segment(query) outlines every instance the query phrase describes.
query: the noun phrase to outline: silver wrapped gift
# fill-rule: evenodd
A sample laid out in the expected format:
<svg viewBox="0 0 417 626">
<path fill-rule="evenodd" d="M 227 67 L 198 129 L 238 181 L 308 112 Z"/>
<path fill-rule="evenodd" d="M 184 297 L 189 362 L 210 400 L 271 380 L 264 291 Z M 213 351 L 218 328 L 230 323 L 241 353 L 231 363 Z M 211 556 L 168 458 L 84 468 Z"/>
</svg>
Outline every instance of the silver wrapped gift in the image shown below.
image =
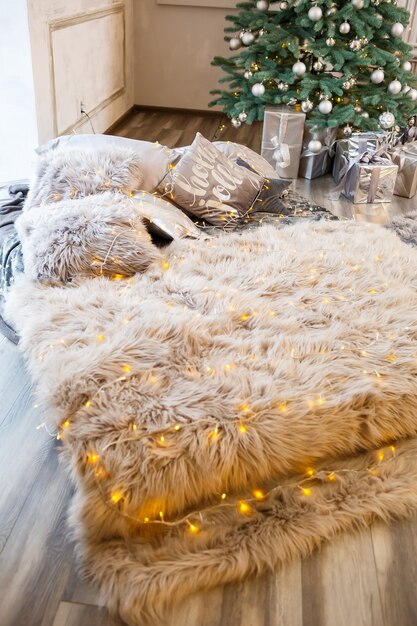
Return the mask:
<svg viewBox="0 0 417 626">
<path fill-rule="evenodd" d="M 337 141 L 335 145 L 335 155 L 333 167 L 333 177 L 336 183 L 339 184 L 346 172 L 348 168 L 350 160 L 368 151 L 376 151 L 381 144 L 386 140 L 387 135 L 383 132 L 362 132 L 360 133 L 354 133 L 348 138 Z"/>
<path fill-rule="evenodd" d="M 303 141 L 303 147 L 300 161 L 299 176 L 308 179 L 313 179 L 327 174 L 331 171 L 334 157 L 334 147 L 337 136 L 337 128 L 327 128 L 314 132 L 314 133 L 306 126 Z M 322 143 L 322 147 L 319 152 L 311 152 L 308 148 L 308 144 L 312 139 L 317 139 Z"/>
<path fill-rule="evenodd" d="M 268 106 L 265 109 L 262 141 L 261 154 L 275 169 L 279 178 L 289 178 L 293 179 L 298 177 L 298 173 L 303 140 L 305 117 L 304 113 L 295 111 L 287 106 L 278 106 L 274 107 Z"/>
<path fill-rule="evenodd" d="M 354 203 L 377 203 L 390 202 L 393 195 L 398 170 L 398 166 L 392 163 L 384 151 L 383 155 L 367 152 L 351 160 L 349 167 L 343 179 L 340 184 L 342 187 L 341 191 L 346 197 Z"/>
<path fill-rule="evenodd" d="M 396 195 L 408 198 L 412 198 L 417 193 L 417 142 L 414 142 L 398 147 L 391 152 L 391 157 L 394 164 L 398 165 L 398 173 L 395 186 L 394 193 Z"/>
</svg>

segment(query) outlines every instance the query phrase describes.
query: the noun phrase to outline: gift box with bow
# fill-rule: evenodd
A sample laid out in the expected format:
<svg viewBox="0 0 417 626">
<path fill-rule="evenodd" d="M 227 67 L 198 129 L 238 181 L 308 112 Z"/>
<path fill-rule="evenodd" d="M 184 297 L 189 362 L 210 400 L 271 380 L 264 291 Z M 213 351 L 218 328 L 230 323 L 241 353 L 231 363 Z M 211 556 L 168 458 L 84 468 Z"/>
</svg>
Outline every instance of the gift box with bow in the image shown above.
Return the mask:
<svg viewBox="0 0 417 626">
<path fill-rule="evenodd" d="M 392 162 L 398 166 L 398 173 L 394 190 L 394 194 L 402 197 L 411 198 L 416 194 L 417 190 L 417 142 L 413 142 L 398 147 L 390 152 Z"/>
<path fill-rule="evenodd" d="M 354 203 L 375 203 L 390 202 L 393 195 L 398 170 L 398 166 L 393 164 L 388 153 L 381 149 L 376 152 L 368 151 L 359 155 L 351 160 L 347 170 L 339 186 L 338 190 L 350 200 Z"/>
<path fill-rule="evenodd" d="M 297 178 L 299 168 L 304 130 L 305 118 L 305 114 L 294 110 L 287 106 L 267 107 L 265 109 L 262 141 L 261 154 L 276 170 L 278 177 L 283 178 Z"/>
<path fill-rule="evenodd" d="M 380 132 L 362 132 L 360 133 L 354 133 L 348 138 L 337 141 L 335 145 L 335 155 L 333 169 L 333 177 L 337 185 L 342 180 L 349 166 L 350 160 L 367 151 L 376 151 L 381 144 L 385 142 L 386 138 L 386 133 Z"/>
<path fill-rule="evenodd" d="M 334 147 L 337 135 L 337 128 L 328 128 L 322 129 L 313 133 L 307 126 L 304 135 L 302 152 L 300 161 L 299 176 L 308 179 L 313 179 L 325 175 L 331 171 L 334 157 Z M 322 148 L 317 152 L 311 152 L 308 148 L 308 144 L 312 139 L 316 139 L 321 142 Z"/>
</svg>

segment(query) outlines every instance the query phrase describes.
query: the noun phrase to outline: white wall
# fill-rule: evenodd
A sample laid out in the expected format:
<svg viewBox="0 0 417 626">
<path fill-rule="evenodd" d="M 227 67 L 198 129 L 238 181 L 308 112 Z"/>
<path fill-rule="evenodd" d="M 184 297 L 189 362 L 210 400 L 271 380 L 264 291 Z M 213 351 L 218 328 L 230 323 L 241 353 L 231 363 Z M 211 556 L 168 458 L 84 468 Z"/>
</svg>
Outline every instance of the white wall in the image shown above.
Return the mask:
<svg viewBox="0 0 417 626">
<path fill-rule="evenodd" d="M 133 0 L 27 0 L 28 8 L 39 135 L 39 142 L 43 143 L 58 135 L 70 132 L 73 128 L 78 132 L 91 132 L 90 124 L 80 113 L 81 101 L 92 119 L 96 132 L 103 132 L 134 104 L 133 80 Z M 11 4 L 14 0 L 1 0 Z"/>
<path fill-rule="evenodd" d="M 220 70 L 211 66 L 210 62 L 215 55 L 223 56 L 228 54 L 228 47 L 224 40 L 225 16 L 233 10 L 229 8 L 211 8 L 199 6 L 179 6 L 158 4 L 156 0 L 135 0 L 134 7 L 135 45 L 135 104 L 150 105 L 204 110 L 208 108 L 207 104 L 212 97 L 208 94 L 211 89 L 218 87 L 218 79 L 222 74 Z"/>
<path fill-rule="evenodd" d="M 37 145 L 37 129 L 29 34 L 26 5 L 26 0 L 0 0 L 0 69 L 1 83 L 0 110 L 0 181 L 9 181 L 26 177 L 29 169 L 34 147 Z"/>
</svg>

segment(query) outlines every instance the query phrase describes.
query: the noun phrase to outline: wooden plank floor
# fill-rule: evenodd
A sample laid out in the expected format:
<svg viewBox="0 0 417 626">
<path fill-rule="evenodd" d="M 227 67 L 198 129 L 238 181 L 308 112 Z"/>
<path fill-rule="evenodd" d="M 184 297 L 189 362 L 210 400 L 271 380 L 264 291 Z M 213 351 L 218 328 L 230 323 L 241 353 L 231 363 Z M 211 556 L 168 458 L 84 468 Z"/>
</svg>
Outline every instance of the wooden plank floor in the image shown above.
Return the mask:
<svg viewBox="0 0 417 626">
<path fill-rule="evenodd" d="M 121 621 L 112 618 L 100 604 L 95 589 L 84 582 L 77 572 L 72 545 L 65 520 L 72 489 L 67 476 L 59 464 L 55 440 L 42 428 L 37 428 L 42 419 L 32 397 L 31 387 L 19 351 L 5 339 L 0 339 L 0 626 L 121 626 Z M 173 609 L 163 626 L 417 626 L 417 516 L 389 527 L 378 525 L 359 533 L 343 535 L 304 562 L 295 562 L 279 571 L 240 583 L 199 593 Z M 220 133 L 219 128 L 224 121 L 223 116 L 151 111 L 138 111 L 112 131 L 116 134 L 161 142 L 171 146 L 190 144 L 198 129 L 207 137 L 242 142 L 258 150 L 260 143 L 261 125 L 236 129 L 228 126 Z M 412 201 L 397 199 L 388 207 L 353 207 L 345 203 L 331 203 L 328 197 L 332 184 L 328 178 L 310 182 L 299 179 L 296 183 L 297 189 L 340 214 L 376 221 L 385 221 L 393 214 L 413 208 Z"/>
</svg>

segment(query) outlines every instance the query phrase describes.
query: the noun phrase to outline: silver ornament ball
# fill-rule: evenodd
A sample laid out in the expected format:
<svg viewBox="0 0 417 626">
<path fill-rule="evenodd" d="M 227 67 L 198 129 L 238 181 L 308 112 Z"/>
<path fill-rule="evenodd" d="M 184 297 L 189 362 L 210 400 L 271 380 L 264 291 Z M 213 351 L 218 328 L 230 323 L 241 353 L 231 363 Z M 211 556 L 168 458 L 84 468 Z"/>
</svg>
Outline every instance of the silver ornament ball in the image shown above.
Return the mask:
<svg viewBox="0 0 417 626">
<path fill-rule="evenodd" d="M 279 9 L 283 11 L 287 10 L 288 8 L 288 3 L 285 1 L 283 1 L 279 3 Z"/>
<path fill-rule="evenodd" d="M 382 69 L 377 69 L 372 72 L 370 78 L 373 83 L 378 84 L 384 81 L 385 75 Z"/>
<path fill-rule="evenodd" d="M 241 47 L 241 41 L 239 38 L 235 37 L 232 37 L 229 42 L 229 46 L 230 50 L 236 50 Z"/>
<path fill-rule="evenodd" d="M 333 15 L 337 13 L 337 9 L 336 5 L 332 5 L 326 12 L 326 16 L 330 16 Z"/>
<path fill-rule="evenodd" d="M 301 102 L 301 108 L 302 112 L 307 113 L 311 111 L 314 107 L 313 102 L 307 99 L 307 100 Z"/>
<path fill-rule="evenodd" d="M 349 33 L 351 28 L 349 22 L 346 21 L 342 23 L 339 28 L 339 32 L 342 34 L 347 34 Z"/>
<path fill-rule="evenodd" d="M 264 11 L 268 10 L 269 6 L 269 2 L 266 0 L 258 0 L 256 6 L 259 11 Z"/>
<path fill-rule="evenodd" d="M 243 112 L 240 113 L 238 117 L 239 119 L 242 123 L 246 121 L 247 119 L 247 113 L 243 111 Z"/>
<path fill-rule="evenodd" d="M 248 31 L 246 32 L 244 32 L 241 37 L 242 42 L 245 46 L 249 46 L 250 45 L 254 42 L 255 38 L 254 34 L 252 32 Z"/>
<path fill-rule="evenodd" d="M 410 89 L 410 91 L 408 93 L 409 97 L 414 101 L 417 100 L 417 90 L 415 89 Z"/>
<path fill-rule="evenodd" d="M 330 47 L 334 46 L 336 42 L 334 38 L 332 37 L 330 37 L 326 39 L 326 45 Z"/>
<path fill-rule="evenodd" d="M 232 118 L 231 121 L 232 125 L 236 128 L 238 128 L 242 125 L 241 124 L 240 120 L 236 118 Z"/>
<path fill-rule="evenodd" d="M 390 82 L 388 86 L 388 91 L 392 94 L 397 94 L 401 92 L 402 86 L 400 82 L 401 81 L 395 80 L 391 82 Z"/>
<path fill-rule="evenodd" d="M 402 89 L 402 92 L 405 94 L 410 93 L 408 92 L 412 89 L 411 88 L 410 86 L 406 84 Z"/>
<path fill-rule="evenodd" d="M 352 132 L 352 127 L 350 125 L 346 125 L 343 129 L 343 135 L 347 137 L 351 136 Z"/>
<path fill-rule="evenodd" d="M 320 71 L 322 70 L 324 66 L 322 62 L 318 60 L 319 61 L 314 62 L 313 65 L 313 69 L 316 71 Z"/>
<path fill-rule="evenodd" d="M 282 91 L 288 91 L 289 87 L 290 86 L 286 83 L 280 82 L 278 85 L 278 89 Z"/>
<path fill-rule="evenodd" d="M 251 91 L 254 96 L 257 97 L 264 95 L 265 92 L 265 88 L 263 84 L 261 83 L 255 83 L 252 87 Z"/>
<path fill-rule="evenodd" d="M 388 111 L 380 115 L 379 119 L 379 123 L 382 129 L 387 130 L 393 127 L 395 123 L 395 116 L 390 112 Z"/>
<path fill-rule="evenodd" d="M 306 66 L 303 62 L 299 61 L 292 66 L 292 71 L 298 76 L 302 76 L 306 71 Z"/>
<path fill-rule="evenodd" d="M 316 139 L 312 139 L 308 144 L 308 150 L 313 153 L 319 153 L 322 148 L 322 144 L 320 140 Z"/>
<path fill-rule="evenodd" d="M 325 99 L 324 99 L 319 103 L 318 107 L 319 111 L 323 114 L 330 114 L 330 111 L 331 113 L 333 107 L 331 102 L 329 100 Z"/>
<path fill-rule="evenodd" d="M 405 61 L 402 65 L 402 67 L 405 71 L 410 72 L 412 68 L 412 65 L 410 61 Z"/>
<path fill-rule="evenodd" d="M 314 6 L 310 8 L 308 12 L 308 16 L 311 21 L 319 21 L 322 17 L 323 13 L 321 8 L 317 6 Z"/>
<path fill-rule="evenodd" d="M 404 27 L 402 23 L 398 22 L 397 22 L 393 24 L 391 28 L 391 33 L 392 35 L 397 37 L 401 37 L 404 31 Z"/>
<path fill-rule="evenodd" d="M 362 111 L 362 107 L 359 105 L 355 105 L 354 110 L 356 111 L 354 112 L 361 113 Z"/>
<path fill-rule="evenodd" d="M 361 113 L 361 116 L 364 118 L 368 119 L 369 117 L 369 113 L 366 111 L 365 111 Z"/>
<path fill-rule="evenodd" d="M 362 9 L 364 6 L 364 0 L 351 0 L 352 5 L 357 9 Z"/>
<path fill-rule="evenodd" d="M 244 78 L 248 79 L 253 75 L 251 71 L 250 70 L 246 70 L 244 73 Z"/>
</svg>

